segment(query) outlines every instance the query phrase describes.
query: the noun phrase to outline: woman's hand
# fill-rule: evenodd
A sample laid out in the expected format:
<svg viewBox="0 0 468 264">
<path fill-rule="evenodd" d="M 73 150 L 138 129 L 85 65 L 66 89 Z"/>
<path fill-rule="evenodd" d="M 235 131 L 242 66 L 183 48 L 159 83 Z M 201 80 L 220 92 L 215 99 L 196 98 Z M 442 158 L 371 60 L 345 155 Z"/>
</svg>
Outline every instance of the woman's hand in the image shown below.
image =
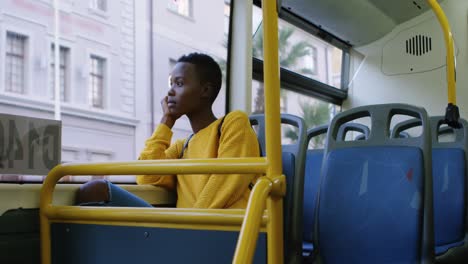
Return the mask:
<svg viewBox="0 0 468 264">
<path fill-rule="evenodd" d="M 161 105 L 163 113 L 163 116 L 160 123 L 167 125 L 171 129 L 174 125 L 177 119 L 179 119 L 181 115 L 173 112 L 169 107 L 168 104 L 168 96 L 165 96 L 161 101 Z"/>
</svg>

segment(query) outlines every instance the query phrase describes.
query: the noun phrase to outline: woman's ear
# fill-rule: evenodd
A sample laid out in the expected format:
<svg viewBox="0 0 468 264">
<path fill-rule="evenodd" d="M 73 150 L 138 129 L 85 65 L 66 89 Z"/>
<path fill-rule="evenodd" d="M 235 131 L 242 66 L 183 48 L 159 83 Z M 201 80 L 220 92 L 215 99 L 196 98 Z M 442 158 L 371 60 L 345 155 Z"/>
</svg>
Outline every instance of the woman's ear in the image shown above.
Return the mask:
<svg viewBox="0 0 468 264">
<path fill-rule="evenodd" d="M 204 98 L 211 98 L 212 96 L 213 90 L 213 86 L 210 82 L 206 82 L 202 87 L 202 92 L 201 97 Z"/>
</svg>

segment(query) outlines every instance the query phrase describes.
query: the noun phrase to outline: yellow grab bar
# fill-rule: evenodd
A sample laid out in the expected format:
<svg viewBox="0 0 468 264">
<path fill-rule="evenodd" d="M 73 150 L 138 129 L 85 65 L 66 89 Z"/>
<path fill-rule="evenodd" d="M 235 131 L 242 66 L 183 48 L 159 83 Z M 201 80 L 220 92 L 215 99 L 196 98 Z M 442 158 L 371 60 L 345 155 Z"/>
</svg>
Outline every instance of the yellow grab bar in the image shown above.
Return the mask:
<svg viewBox="0 0 468 264">
<path fill-rule="evenodd" d="M 281 151 L 280 103 L 280 90 L 279 67 L 278 44 L 278 16 L 277 12 L 276 1 L 268 0 L 262 0 L 263 24 L 263 33 L 264 66 L 265 117 L 266 153 L 268 166 L 266 175 L 268 179 L 263 179 L 257 182 L 250 196 L 246 214 L 234 257 L 233 263 L 251 263 L 254 253 L 259 231 L 259 222 L 261 214 L 265 205 L 265 198 L 269 195 L 267 202 L 267 208 L 268 218 L 267 229 L 268 263 L 272 264 L 279 263 L 283 263 L 283 214 L 282 199 L 285 194 L 285 178 L 282 174 Z"/>
<path fill-rule="evenodd" d="M 249 199 L 244 220 L 237 244 L 234 256 L 233 263 L 240 264 L 247 263 L 251 263 L 254 255 L 257 241 L 264 208 L 266 200 L 271 190 L 272 184 L 268 178 L 263 177 L 257 181 L 253 189 Z M 273 249 L 268 249 L 269 251 Z"/>
<path fill-rule="evenodd" d="M 444 33 L 444 37 L 447 51 L 446 61 L 447 65 L 447 73 L 448 95 L 448 102 L 456 105 L 456 86 L 455 73 L 454 50 L 454 45 L 453 36 L 446 16 L 442 9 L 436 0 L 427 0 L 433 11 L 436 15 Z"/>
<path fill-rule="evenodd" d="M 445 14 L 440 6 L 436 0 L 426 0 L 432 9 L 436 16 L 441 26 L 444 33 L 444 37 L 447 51 L 446 58 L 447 70 L 446 75 L 448 87 L 448 105 L 446 111 L 445 120 L 449 126 L 456 127 L 461 127 L 458 121 L 459 117 L 459 110 L 456 104 L 456 75 L 454 51 L 454 44 L 453 37 L 448 20 Z"/>
<path fill-rule="evenodd" d="M 234 225 L 240 221 L 239 216 L 236 212 L 217 215 L 207 212 L 192 216 L 192 220 L 183 219 L 183 213 L 177 216 L 177 210 L 150 212 L 151 209 L 125 210 L 118 214 L 119 208 L 100 208 L 98 213 L 92 207 L 82 210 L 74 209 L 64 206 L 52 206 L 52 197 L 55 186 L 59 179 L 65 175 L 90 175 L 94 174 L 105 175 L 161 174 L 244 173 L 258 173 L 267 175 L 258 180 L 250 196 L 246 213 L 242 223 L 241 232 L 233 259 L 234 263 L 250 263 L 253 257 L 260 226 L 266 224 L 268 235 L 268 263 L 283 263 L 283 214 L 282 199 L 285 194 L 285 178 L 282 174 L 281 152 L 279 64 L 278 51 L 278 19 L 276 5 L 276 1 L 263 1 L 264 53 L 266 140 L 266 150 L 267 158 L 246 158 L 183 160 L 158 160 L 114 163 L 59 165 L 51 171 L 45 180 L 41 192 L 40 212 L 41 228 L 41 258 L 43 264 L 51 262 L 50 224 L 53 219 L 57 221 L 64 220 L 100 221 L 111 224 L 125 224 L 137 220 L 144 222 L 153 221 L 167 221 L 194 222 L 200 224 L 219 224 Z M 265 201 L 268 209 L 265 216 L 264 211 Z M 134 211 L 139 217 L 129 215 Z"/>
<path fill-rule="evenodd" d="M 53 193 L 57 182 L 66 175 L 112 175 L 159 174 L 218 173 L 222 174 L 243 173 L 255 173 L 264 174 L 267 170 L 267 163 L 265 158 L 225 158 L 221 159 L 195 159 L 173 160 L 146 160 L 127 162 L 119 162 L 58 165 L 51 170 L 45 179 L 40 194 L 40 217 L 41 259 L 43 264 L 51 264 L 51 252 L 50 225 L 51 221 L 98 221 L 108 224 L 117 223 L 134 224 L 138 222 L 147 223 L 151 222 L 174 223 L 188 223 L 201 225 L 232 226 L 238 226 L 242 223 L 243 215 L 239 216 L 238 212 L 233 214 L 228 212 L 222 214 L 219 210 L 194 212 L 189 213 L 180 209 L 166 210 L 157 210 L 153 208 L 103 208 L 95 209 L 91 208 L 81 209 L 77 207 L 73 208 L 65 206 L 52 206 Z M 262 214 L 260 222 L 265 225 L 265 218 Z"/>
</svg>

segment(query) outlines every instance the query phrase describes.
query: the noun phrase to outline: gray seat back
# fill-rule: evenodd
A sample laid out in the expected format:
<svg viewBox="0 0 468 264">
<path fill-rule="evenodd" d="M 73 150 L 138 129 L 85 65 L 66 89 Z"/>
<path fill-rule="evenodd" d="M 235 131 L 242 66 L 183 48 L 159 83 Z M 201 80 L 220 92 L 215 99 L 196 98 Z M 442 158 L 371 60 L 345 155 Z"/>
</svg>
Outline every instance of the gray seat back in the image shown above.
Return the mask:
<svg viewBox="0 0 468 264">
<path fill-rule="evenodd" d="M 303 199 L 304 173 L 306 146 L 306 130 L 303 118 L 288 114 L 281 114 L 281 123 L 294 126 L 297 130 L 298 134 L 298 138 L 296 142 L 292 144 L 282 145 L 282 157 L 283 173 L 286 177 L 286 188 L 287 192 L 284 201 L 283 212 L 284 210 L 284 227 L 285 263 L 300 263 L 302 255 Z M 266 153 L 265 134 L 265 124 L 264 115 L 252 115 L 250 118 L 251 124 L 256 127 L 258 139 L 263 153 Z"/>
</svg>

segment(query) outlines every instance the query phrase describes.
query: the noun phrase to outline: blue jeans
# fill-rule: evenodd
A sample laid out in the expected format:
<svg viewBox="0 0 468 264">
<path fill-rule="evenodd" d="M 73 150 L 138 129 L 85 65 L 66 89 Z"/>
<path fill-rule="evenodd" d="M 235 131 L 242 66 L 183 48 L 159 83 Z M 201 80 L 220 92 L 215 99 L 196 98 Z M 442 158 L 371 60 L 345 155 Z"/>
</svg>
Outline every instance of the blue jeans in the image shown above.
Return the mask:
<svg viewBox="0 0 468 264">
<path fill-rule="evenodd" d="M 108 192 L 109 200 L 107 201 L 92 202 L 79 204 L 81 206 L 100 206 L 123 207 L 152 207 L 152 205 L 135 195 L 117 186 L 106 180 L 108 187 Z"/>
</svg>

